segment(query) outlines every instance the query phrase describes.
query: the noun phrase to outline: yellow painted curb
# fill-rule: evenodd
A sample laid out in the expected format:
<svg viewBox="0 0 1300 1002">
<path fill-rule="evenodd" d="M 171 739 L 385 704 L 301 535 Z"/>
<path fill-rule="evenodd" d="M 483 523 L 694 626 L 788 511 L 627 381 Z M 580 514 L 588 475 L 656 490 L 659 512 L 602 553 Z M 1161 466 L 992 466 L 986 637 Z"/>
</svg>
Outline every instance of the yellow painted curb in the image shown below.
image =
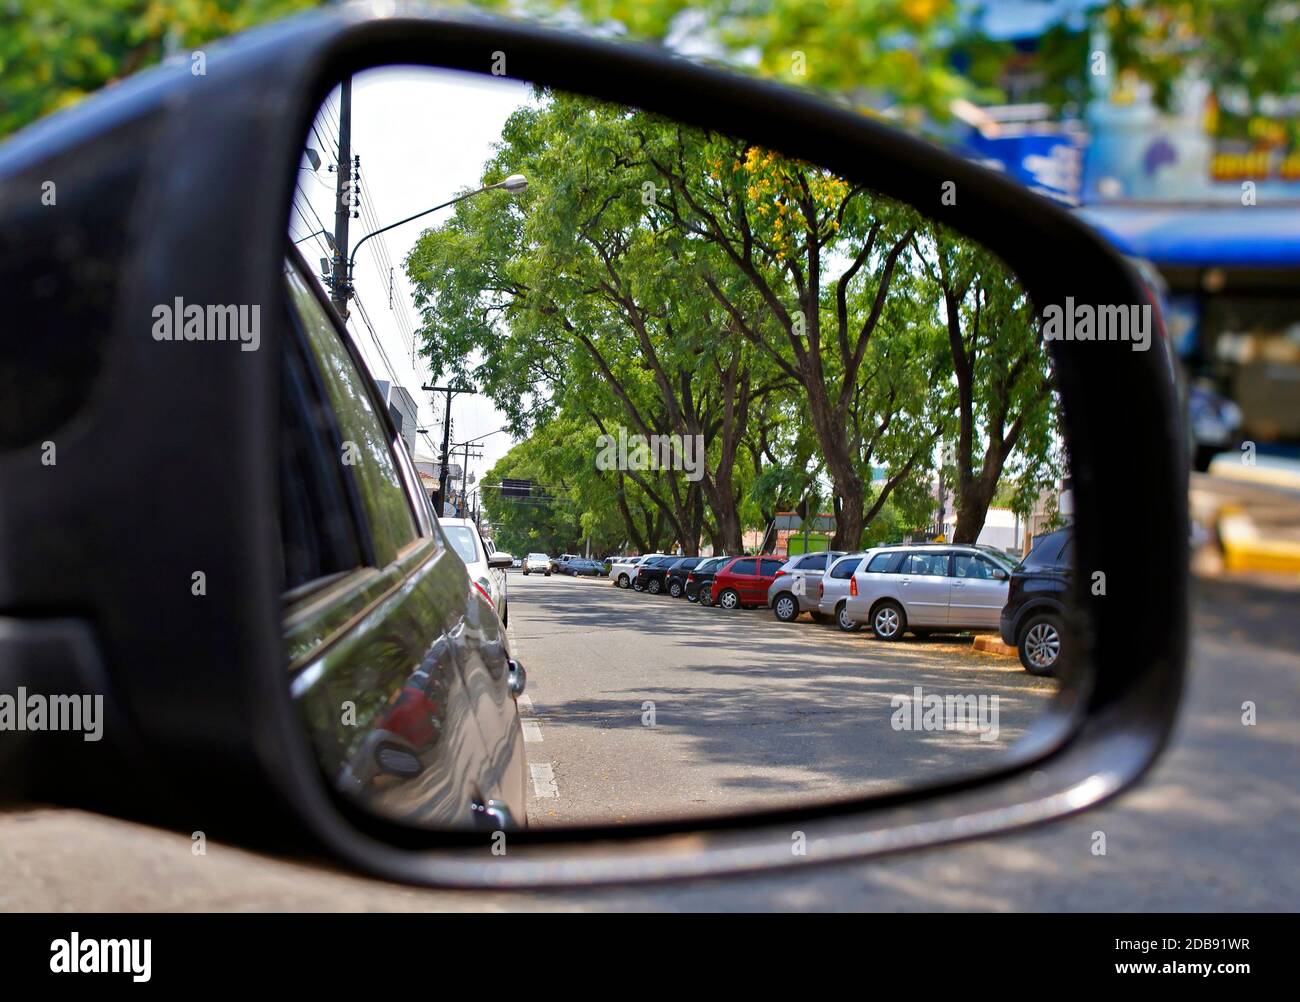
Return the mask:
<svg viewBox="0 0 1300 1002">
<path fill-rule="evenodd" d="M 1240 508 L 1229 506 L 1221 510 L 1217 525 L 1219 538 L 1223 552 L 1225 570 L 1232 572 L 1300 573 L 1300 541 L 1263 538 L 1253 520 Z"/>
<path fill-rule="evenodd" d="M 985 653 L 1002 656 L 1013 657 L 1018 657 L 1018 652 L 1016 648 L 1006 644 L 998 637 L 993 635 L 979 635 L 974 638 L 973 649 Z"/>
</svg>

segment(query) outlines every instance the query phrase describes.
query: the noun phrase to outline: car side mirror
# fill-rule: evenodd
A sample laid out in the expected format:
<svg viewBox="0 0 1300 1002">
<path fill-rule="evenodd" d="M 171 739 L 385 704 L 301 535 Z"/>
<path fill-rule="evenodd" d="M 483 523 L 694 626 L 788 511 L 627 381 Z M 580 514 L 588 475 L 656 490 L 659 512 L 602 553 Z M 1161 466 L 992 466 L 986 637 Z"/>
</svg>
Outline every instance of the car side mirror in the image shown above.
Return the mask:
<svg viewBox="0 0 1300 1002">
<path fill-rule="evenodd" d="M 995 568 L 993 571 L 994 580 L 1005 581 L 1009 580 L 1009 574 L 1006 570 L 999 568 Z"/>
<path fill-rule="evenodd" d="M 487 563 L 490 568 L 504 569 L 512 566 L 514 559 L 512 554 L 502 551 L 497 551 L 489 557 Z"/>
<path fill-rule="evenodd" d="M 251 844 L 312 844 L 382 878 L 460 887 L 514 888 L 692 878 L 881 855 L 1012 830 L 1091 807 L 1131 785 L 1151 766 L 1172 729 L 1186 662 L 1188 600 L 1186 440 L 1178 414 L 1169 345 L 1159 324 L 1145 347 L 1075 333 L 1078 311 L 1124 318 L 1155 307 L 1135 271 L 1070 210 L 964 158 L 814 94 L 719 71 L 670 54 L 503 20 L 324 8 L 214 47 L 201 78 L 176 65 L 94 97 L 0 148 L 0 191 L 40 192 L 44 178 L 77 177 L 51 212 L 36 197 L 0 199 L 0 268 L 12 330 L 24 332 L 23 347 L 0 360 L 14 363 L 0 415 L 0 682 L 37 691 L 61 665 L 64 689 L 110 693 L 105 741 L 85 744 L 36 735 L 0 783 L 21 775 L 25 796 L 156 820 L 189 832 L 195 823 Z M 835 177 L 806 195 L 795 189 L 769 205 L 839 199 L 844 186 L 897 204 L 890 226 L 916 227 L 924 251 L 940 231 L 977 243 L 1018 278 L 1028 303 L 1057 326 L 1043 331 L 1071 467 L 1075 562 L 1068 632 L 1080 639 L 1068 669 L 1087 684 L 1065 687 L 992 772 L 761 814 L 511 833 L 508 854 L 493 852 L 490 831 L 434 832 L 363 810 L 327 781 L 295 693 L 311 680 L 286 644 L 280 389 L 292 372 L 285 261 L 301 274 L 306 264 L 285 236 L 307 133 L 323 100 L 342 79 L 393 64 L 512 79 L 627 107 L 767 150 Z M 408 591 L 398 554 L 358 586 L 366 603 Z M 35 344 L 63 345 L 73 375 L 59 389 L 29 366 Z M 437 705 L 425 682 L 457 652 L 433 647 L 411 676 L 411 697 Z M 1127 533 L 1134 496 L 1144 503 L 1143 560 L 1132 560 Z M 192 310 L 203 320 L 241 323 L 229 337 L 190 337 Z M 811 329 L 796 346 L 772 359 L 797 384 Z M 644 191 L 657 191 L 656 212 L 676 211 L 673 187 L 628 188 L 640 213 Z M 761 319 L 804 312 L 776 295 L 752 308 Z M 753 329 L 743 315 L 720 321 L 740 344 Z M 494 622 L 471 624 L 475 636 L 513 640 Z M 465 601 L 464 568 L 438 601 Z M 392 418 L 375 389 L 372 410 L 394 438 Z M 432 518 L 402 505 L 384 512 L 395 521 Z M 335 261 L 334 293 L 346 292 L 348 261 Z M 715 183 L 739 186 L 745 160 Z M 396 475 L 418 494 L 421 481 L 413 469 Z M 348 542 L 374 560 L 372 538 Z M 704 253 L 688 267 L 700 272 L 715 259 Z M 498 551 L 488 565 L 506 568 L 513 558 Z M 1107 576 L 1100 596 L 1089 588 L 1096 572 Z M 900 329 L 933 316 L 898 316 Z M 966 267 L 958 252 L 943 267 Z"/>
</svg>

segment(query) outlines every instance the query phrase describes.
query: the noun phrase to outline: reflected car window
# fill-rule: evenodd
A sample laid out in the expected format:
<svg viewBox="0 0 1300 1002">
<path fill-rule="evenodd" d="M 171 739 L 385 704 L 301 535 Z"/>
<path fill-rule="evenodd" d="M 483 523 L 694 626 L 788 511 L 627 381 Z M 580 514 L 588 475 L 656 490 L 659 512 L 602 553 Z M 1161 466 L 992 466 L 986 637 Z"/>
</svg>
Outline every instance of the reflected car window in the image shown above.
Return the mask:
<svg viewBox="0 0 1300 1002">
<path fill-rule="evenodd" d="M 414 516 L 395 463 L 386 429 L 372 407 L 366 384 L 349 355 L 328 314 L 296 269 L 286 269 L 291 306 L 309 342 L 327 395 L 337 416 L 343 440 L 339 461 L 353 472 L 369 516 L 378 562 L 383 566 L 417 536 Z"/>
<path fill-rule="evenodd" d="M 452 547 L 465 563 L 469 564 L 480 560 L 476 544 L 474 531 L 465 526 L 443 526 L 443 530 Z"/>
</svg>

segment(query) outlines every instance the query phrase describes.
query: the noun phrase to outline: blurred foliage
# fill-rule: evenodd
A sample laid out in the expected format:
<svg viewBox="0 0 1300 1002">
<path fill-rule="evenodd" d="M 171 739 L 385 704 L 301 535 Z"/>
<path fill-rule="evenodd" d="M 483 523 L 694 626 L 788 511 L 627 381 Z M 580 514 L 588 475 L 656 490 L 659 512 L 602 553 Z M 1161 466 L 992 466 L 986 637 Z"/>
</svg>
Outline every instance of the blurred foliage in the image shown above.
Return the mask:
<svg viewBox="0 0 1300 1002">
<path fill-rule="evenodd" d="M 0 135 L 7 134 L 51 112 L 73 104 L 85 96 L 175 54 L 180 54 L 213 40 L 293 12 L 316 6 L 315 0 L 0 0 Z"/>
<path fill-rule="evenodd" d="M 603 31 L 688 49 L 770 78 L 840 94 L 864 110 L 915 124 L 947 117 L 953 97 L 1000 101 L 999 75 L 1014 46 L 981 38 L 964 28 L 957 0 L 518 0 L 450 0 L 499 11 L 509 9 L 566 23 L 582 20 Z M 269 20 L 320 5 L 315 0 L 0 0 L 0 136 L 161 60 Z M 1105 0 L 1087 11 L 1109 31 L 1112 66 L 1124 87 L 1143 80 L 1151 85 L 1159 102 L 1167 103 L 1179 73 L 1190 66 L 1217 86 L 1252 95 L 1293 95 L 1300 86 L 1300 4 L 1255 0 Z M 1039 92 L 1031 97 L 1062 106 L 1086 101 L 1092 39 L 1075 24 L 1051 27 L 1033 59 Z"/>
</svg>

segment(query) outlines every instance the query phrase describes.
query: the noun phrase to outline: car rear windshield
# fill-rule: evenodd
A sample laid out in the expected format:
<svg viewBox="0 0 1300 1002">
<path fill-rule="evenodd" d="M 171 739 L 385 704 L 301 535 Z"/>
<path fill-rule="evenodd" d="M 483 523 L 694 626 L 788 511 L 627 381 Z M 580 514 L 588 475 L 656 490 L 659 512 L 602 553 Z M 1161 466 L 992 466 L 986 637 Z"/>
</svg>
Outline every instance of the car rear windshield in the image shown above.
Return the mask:
<svg viewBox="0 0 1300 1002">
<path fill-rule="evenodd" d="M 1042 536 L 1035 540 L 1030 552 L 1021 562 L 1020 567 L 1027 570 L 1061 567 L 1070 560 L 1069 544 L 1072 534 L 1067 530 L 1059 530 Z"/>
<path fill-rule="evenodd" d="M 474 538 L 474 531 L 466 526 L 443 526 L 443 530 L 453 548 L 465 563 L 473 563 L 480 560 Z"/>
</svg>

